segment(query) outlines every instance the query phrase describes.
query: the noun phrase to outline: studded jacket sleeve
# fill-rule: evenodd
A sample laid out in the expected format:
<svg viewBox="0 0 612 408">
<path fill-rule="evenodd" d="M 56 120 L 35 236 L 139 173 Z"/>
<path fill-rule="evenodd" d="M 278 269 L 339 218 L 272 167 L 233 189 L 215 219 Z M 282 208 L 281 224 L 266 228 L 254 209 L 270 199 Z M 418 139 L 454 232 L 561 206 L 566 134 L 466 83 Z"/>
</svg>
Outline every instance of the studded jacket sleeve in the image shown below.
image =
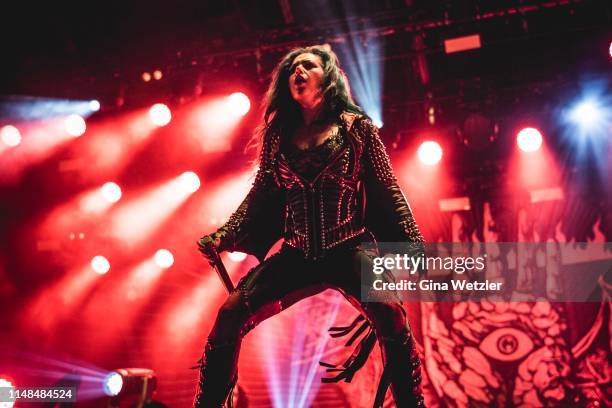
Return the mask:
<svg viewBox="0 0 612 408">
<path fill-rule="evenodd" d="M 390 161 L 379 135 L 378 129 L 368 118 L 360 118 L 355 125 L 364 143 L 363 161 L 364 171 L 364 181 L 366 193 L 366 224 L 379 242 L 423 242 L 423 238 L 420 232 L 410 207 L 401 189 L 393 172 Z"/>
<path fill-rule="evenodd" d="M 228 220 L 217 232 L 221 239 L 220 250 L 239 251 L 254 255 L 262 260 L 272 244 L 280 238 L 282 230 L 282 223 L 284 212 L 284 197 L 275 180 L 270 143 L 266 143 L 262 150 L 259 163 L 259 167 L 252 186 L 249 192 L 236 211 L 230 216 Z"/>
</svg>

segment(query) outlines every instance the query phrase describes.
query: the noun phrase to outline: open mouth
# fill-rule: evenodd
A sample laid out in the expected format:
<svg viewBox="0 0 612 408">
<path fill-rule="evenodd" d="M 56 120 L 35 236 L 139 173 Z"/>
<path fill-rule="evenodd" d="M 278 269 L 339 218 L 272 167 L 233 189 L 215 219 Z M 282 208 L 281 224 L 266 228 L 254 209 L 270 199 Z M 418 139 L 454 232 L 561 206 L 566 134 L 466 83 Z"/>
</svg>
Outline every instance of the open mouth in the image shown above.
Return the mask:
<svg viewBox="0 0 612 408">
<path fill-rule="evenodd" d="M 295 85 L 300 85 L 306 83 L 306 79 L 304 77 L 300 76 L 296 76 L 294 81 Z"/>
</svg>

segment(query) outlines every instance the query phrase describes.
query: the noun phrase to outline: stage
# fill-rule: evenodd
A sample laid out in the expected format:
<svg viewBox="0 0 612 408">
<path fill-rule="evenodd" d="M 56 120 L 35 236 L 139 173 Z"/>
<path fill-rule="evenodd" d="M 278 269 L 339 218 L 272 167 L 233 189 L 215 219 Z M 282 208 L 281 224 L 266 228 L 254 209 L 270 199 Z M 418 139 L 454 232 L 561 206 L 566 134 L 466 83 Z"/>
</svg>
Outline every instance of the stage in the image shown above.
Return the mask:
<svg viewBox="0 0 612 408">
<path fill-rule="evenodd" d="M 401 270 L 392 286 L 375 283 L 374 290 L 400 292 L 422 366 L 422 389 L 427 407 L 600 407 L 612 405 L 611 377 L 612 170 L 612 6 L 605 1 L 384 1 L 266 1 L 186 2 L 111 2 L 4 6 L 2 35 L 7 41 L 0 81 L 0 375 L 0 406 L 191 407 L 198 380 L 198 363 L 218 313 L 228 294 L 219 276 L 198 250 L 197 240 L 225 225 L 255 183 L 257 151 L 252 138 L 262 121 L 262 104 L 276 63 L 292 48 L 318 44 L 337 55 L 355 100 L 378 129 L 396 177 L 425 240 L 427 257 L 448 257 L 454 263 L 413 267 L 428 271 L 413 283 L 408 258 L 380 259 L 379 268 Z M 372 407 L 383 370 L 381 352 L 377 343 L 361 369 L 349 381 L 327 382 L 369 333 L 356 324 L 338 338 L 329 327 L 349 325 L 360 313 L 339 291 L 328 288 L 259 323 L 243 339 L 233 397 L 235 407 L 274 408 Z M 260 262 L 254 255 L 225 251 L 220 258 L 234 285 Z M 46 387 L 72 391 L 75 399 L 36 401 L 31 397 L 9 402 L 9 391 Z M 351 188 L 340 195 L 338 207 L 353 196 Z M 396 406 L 389 391 L 383 407 Z M 267 257 L 281 249 L 281 239 L 267 253 Z M 483 266 L 471 273 L 469 258 Z M 275 219 L 258 219 L 259 225 L 274 224 Z"/>
</svg>

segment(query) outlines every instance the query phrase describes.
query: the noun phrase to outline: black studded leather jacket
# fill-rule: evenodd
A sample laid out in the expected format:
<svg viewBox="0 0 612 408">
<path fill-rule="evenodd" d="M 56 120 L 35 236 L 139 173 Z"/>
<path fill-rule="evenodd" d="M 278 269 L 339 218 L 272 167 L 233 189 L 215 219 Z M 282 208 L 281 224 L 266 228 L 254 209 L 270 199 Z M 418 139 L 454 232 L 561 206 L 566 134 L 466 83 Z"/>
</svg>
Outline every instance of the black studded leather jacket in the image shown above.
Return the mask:
<svg viewBox="0 0 612 408">
<path fill-rule="evenodd" d="M 323 258 L 329 250 L 367 231 L 371 232 L 378 241 L 395 242 L 423 242 L 422 238 L 410 208 L 394 176 L 387 153 L 376 128 L 367 117 L 346 113 L 340 117 L 340 129 L 346 142 L 335 152 L 320 172 L 312 177 L 306 178 L 292 167 L 280 148 L 280 138 L 273 136 L 264 144 L 260 159 L 260 165 L 251 190 L 238 209 L 218 232 L 222 237 L 222 249 L 250 253 L 262 260 L 274 242 L 283 237 L 286 244 L 301 250 L 306 259 Z"/>
</svg>

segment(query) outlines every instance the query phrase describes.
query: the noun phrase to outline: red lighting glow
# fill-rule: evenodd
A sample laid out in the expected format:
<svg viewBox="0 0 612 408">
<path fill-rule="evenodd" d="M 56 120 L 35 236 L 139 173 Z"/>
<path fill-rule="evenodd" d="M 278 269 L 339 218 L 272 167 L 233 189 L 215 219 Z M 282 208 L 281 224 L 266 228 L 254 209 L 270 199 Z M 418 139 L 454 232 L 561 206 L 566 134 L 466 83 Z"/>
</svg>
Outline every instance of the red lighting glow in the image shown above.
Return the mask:
<svg viewBox="0 0 612 408">
<path fill-rule="evenodd" d="M 128 247 L 138 245 L 157 229 L 197 188 L 200 183 L 196 174 L 192 172 L 186 172 L 146 191 L 141 191 L 137 198 L 128 201 L 122 200 L 122 204 L 114 207 L 110 217 L 110 234 L 115 237 Z"/>
<path fill-rule="evenodd" d="M 15 126 L 9 125 L 5 125 L 0 131 L 0 138 L 4 144 L 10 147 L 15 147 L 21 143 L 22 137 L 20 132 Z"/>
<path fill-rule="evenodd" d="M 182 134 L 189 135 L 199 142 L 204 152 L 217 152 L 228 151 L 231 149 L 232 141 L 235 135 L 234 131 L 239 124 L 244 115 L 249 112 L 251 104 L 248 97 L 243 93 L 237 92 L 230 95 L 226 94 L 218 97 L 207 98 L 201 102 L 194 105 L 185 123 L 185 127 Z"/>
<path fill-rule="evenodd" d="M 79 115 L 74 114 L 67 117 L 64 122 L 66 131 L 69 135 L 77 137 L 83 135 L 86 130 L 86 123 L 84 119 Z"/>
<path fill-rule="evenodd" d="M 106 182 L 101 188 L 101 192 L 104 199 L 111 203 L 116 203 L 121 199 L 122 195 L 122 191 L 120 187 L 116 183 L 112 182 Z"/>
<path fill-rule="evenodd" d="M 65 117 L 50 119 L 42 121 L 34 121 L 21 123 L 18 130 L 15 126 L 9 125 L 0 128 L 0 152 L 6 152 L 8 147 L 13 147 L 19 145 L 19 149 L 11 149 L 11 154 L 3 155 L 0 176 L 0 181 L 17 181 L 28 167 L 44 160 L 53 154 L 66 143 L 73 140 L 73 136 L 68 135 L 65 129 Z M 20 137 L 27 134 L 27 137 Z"/>
<path fill-rule="evenodd" d="M 444 47 L 447 54 L 464 51 L 473 49 L 477 49 L 481 47 L 481 40 L 479 34 L 472 35 L 466 36 L 450 39 L 444 41 Z"/>
<path fill-rule="evenodd" d="M 202 213 L 211 215 L 204 221 L 213 225 L 218 225 L 224 223 L 226 218 L 230 216 L 234 207 L 238 207 L 250 189 L 252 184 L 252 171 L 248 170 L 240 173 L 235 173 L 221 179 L 217 179 L 214 183 L 207 184 L 206 191 L 206 199 L 203 200 L 201 205 Z"/>
<path fill-rule="evenodd" d="M 97 273 L 92 273 L 91 269 L 91 265 L 68 270 L 64 277 L 56 281 L 48 286 L 35 297 L 32 300 L 26 308 L 26 325 L 30 325 L 38 330 L 42 329 L 48 333 L 52 331 L 56 325 L 68 316 L 74 316 L 75 310 L 88 295 L 91 289 L 102 275 Z"/>
<path fill-rule="evenodd" d="M 426 165 L 435 165 L 441 160 L 442 156 L 442 148 L 437 142 L 433 141 L 424 141 L 420 146 L 417 153 L 420 161 Z"/>
<path fill-rule="evenodd" d="M 78 157 L 84 163 L 96 163 L 96 166 L 83 166 L 80 170 L 84 179 L 92 179 L 99 180 L 102 175 L 108 179 L 112 179 L 121 173 L 125 166 L 129 164 L 132 157 L 138 153 L 143 144 L 147 143 L 148 139 L 158 127 L 152 122 L 149 116 L 148 108 L 115 116 L 104 118 L 89 127 L 88 132 L 87 143 L 73 145 L 73 157 Z M 30 134 L 25 140 L 30 139 Z"/>
<path fill-rule="evenodd" d="M 107 273 L 110 269 L 110 264 L 108 260 L 103 256 L 98 255 L 91 259 L 91 266 L 93 270 L 97 273 L 102 275 Z"/>
<path fill-rule="evenodd" d="M 96 187 L 82 192 L 59 204 L 49 211 L 38 227 L 39 231 L 50 236 L 64 233 L 72 231 L 74 233 L 78 231 L 82 231 L 83 225 L 92 222 L 96 222 L 96 217 L 105 213 L 114 203 L 108 200 L 101 186 Z M 70 239 L 76 239 L 75 235 Z"/>
<path fill-rule="evenodd" d="M 522 151 L 530 153 L 539 150 L 542 144 L 542 136 L 539 130 L 533 128 L 527 127 L 529 128 L 522 128 L 517 135 L 517 143 L 519 147 Z"/>
<path fill-rule="evenodd" d="M 508 180 L 508 186 L 509 190 L 512 194 L 516 194 L 517 189 L 541 190 L 550 188 L 551 185 L 557 185 L 561 183 L 560 179 L 562 172 L 554 154 L 548 149 L 546 144 L 543 143 L 543 137 L 541 133 L 537 128 L 527 127 L 520 130 L 516 136 L 516 140 L 518 147 L 513 153 L 508 168 L 508 174 L 515 175 Z"/>
<path fill-rule="evenodd" d="M 250 101 L 248 97 L 244 93 L 240 92 L 236 92 L 231 94 L 228 98 L 229 103 L 231 110 L 231 112 L 237 116 L 243 116 L 247 114 L 250 109 Z"/>
<path fill-rule="evenodd" d="M 170 121 L 172 116 L 171 117 L 171 112 L 169 108 L 165 104 L 157 103 L 150 108 L 149 112 L 149 116 L 152 122 L 156 125 L 160 127 L 167 125 Z"/>
</svg>

